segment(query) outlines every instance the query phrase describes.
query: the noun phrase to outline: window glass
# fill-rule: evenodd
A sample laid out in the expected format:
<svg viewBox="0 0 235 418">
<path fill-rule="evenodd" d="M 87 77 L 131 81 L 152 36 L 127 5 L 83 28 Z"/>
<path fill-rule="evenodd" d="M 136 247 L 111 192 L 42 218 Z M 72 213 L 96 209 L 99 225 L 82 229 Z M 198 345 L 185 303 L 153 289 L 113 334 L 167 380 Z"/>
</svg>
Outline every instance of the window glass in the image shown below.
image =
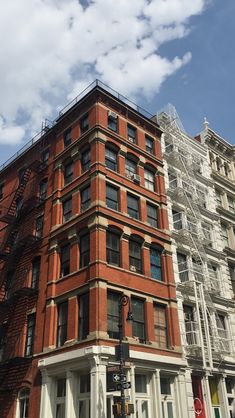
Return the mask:
<svg viewBox="0 0 235 418">
<path fill-rule="evenodd" d="M 151 248 L 150 251 L 150 261 L 151 273 L 151 277 L 157 280 L 163 281 L 162 275 L 161 258 L 162 251 L 161 253 L 161 251 L 154 248 Z"/>
<path fill-rule="evenodd" d="M 61 277 L 62 277 L 69 274 L 70 272 L 70 244 L 66 244 L 65 246 L 61 247 L 60 257 L 61 265 Z"/>
<path fill-rule="evenodd" d="M 126 175 L 132 177 L 132 175 L 136 174 L 137 172 L 137 163 L 133 160 L 129 158 L 126 158 L 125 165 L 125 171 Z"/>
<path fill-rule="evenodd" d="M 171 382 L 170 378 L 165 377 L 161 377 L 160 380 L 161 394 L 166 395 L 171 395 Z"/>
<path fill-rule="evenodd" d="M 67 164 L 64 167 L 64 185 L 66 185 L 70 183 L 73 179 L 73 163 L 71 162 Z"/>
<path fill-rule="evenodd" d="M 139 273 L 142 273 L 142 268 L 141 249 L 141 245 L 139 242 L 132 240 L 130 240 L 129 243 L 129 257 L 130 269 L 131 271 L 135 271 Z"/>
<path fill-rule="evenodd" d="M 90 204 L 90 186 L 87 187 L 82 190 L 81 191 L 81 211 L 83 211 L 89 208 Z"/>
<path fill-rule="evenodd" d="M 137 198 L 129 194 L 127 194 L 127 211 L 129 216 L 135 219 L 139 219 L 139 198 Z"/>
<path fill-rule="evenodd" d="M 66 379 L 64 378 L 62 378 L 57 380 L 57 384 L 56 403 L 56 418 L 65 418 L 65 408 L 66 390 Z"/>
<path fill-rule="evenodd" d="M 86 234 L 81 236 L 80 239 L 80 268 L 87 266 L 89 266 L 88 265 L 90 261 L 90 237 L 89 233 Z"/>
<path fill-rule="evenodd" d="M 71 128 L 70 128 L 68 129 L 64 132 L 64 147 L 66 147 L 70 145 L 72 140 L 71 131 L 72 133 Z"/>
<path fill-rule="evenodd" d="M 135 144 L 136 142 L 136 128 L 131 125 L 128 124 L 127 127 L 127 133 L 129 141 Z"/>
<path fill-rule="evenodd" d="M 144 170 L 145 187 L 149 190 L 153 191 L 155 190 L 154 177 L 154 173 L 151 171 L 147 169 Z"/>
<path fill-rule="evenodd" d="M 142 393 L 147 393 L 147 379 L 146 375 L 139 374 L 135 374 L 135 392 Z"/>
<path fill-rule="evenodd" d="M 114 151 L 113 149 L 106 147 L 105 150 L 105 163 L 108 168 L 114 171 L 117 171 L 117 151 Z"/>
<path fill-rule="evenodd" d="M 87 292 L 79 297 L 79 302 L 78 300 L 79 306 L 79 329 L 78 331 L 79 339 L 85 339 L 89 333 L 89 295 Z"/>
<path fill-rule="evenodd" d="M 120 236 L 117 234 L 107 231 L 106 238 L 106 245 L 107 259 L 107 263 L 117 266 L 120 266 Z"/>
<path fill-rule="evenodd" d="M 147 203 L 147 222 L 152 226 L 156 228 L 158 227 L 157 209 L 157 208 L 152 205 Z"/>
<path fill-rule="evenodd" d="M 117 132 L 117 127 L 118 119 L 117 115 L 113 112 L 109 112 L 112 114 L 108 114 L 108 128 L 115 132 Z"/>
<path fill-rule="evenodd" d="M 166 311 L 166 307 L 161 305 L 155 304 L 154 307 L 154 321 L 155 341 L 156 341 L 159 348 L 167 348 L 168 346 L 167 324 Z"/>
<path fill-rule="evenodd" d="M 91 156 L 90 149 L 88 149 L 82 153 L 81 160 L 82 172 L 86 172 L 85 171 L 89 170 L 91 161 Z"/>
<path fill-rule="evenodd" d="M 38 287 L 40 273 L 40 269 L 41 257 L 37 256 L 39 257 L 35 257 L 32 263 L 32 276 L 31 287 L 35 289 Z"/>
<path fill-rule="evenodd" d="M 72 214 L 72 198 L 71 198 L 67 199 L 67 200 L 63 202 L 63 222 L 65 222 L 69 220 L 71 218 Z"/>
<path fill-rule="evenodd" d="M 107 317 L 108 321 L 108 333 L 110 338 L 120 339 L 119 338 L 119 303 L 120 295 L 117 293 L 112 292 L 108 292 L 108 313 Z"/>
<path fill-rule="evenodd" d="M 28 412 L 29 400 L 29 389 L 22 389 L 19 394 L 19 408 L 20 418 L 29 418 Z"/>
<path fill-rule="evenodd" d="M 30 314 L 32 315 L 28 315 L 27 322 L 27 331 L 26 335 L 25 352 L 25 356 L 31 356 L 33 353 L 34 338 L 35 324 L 35 318 L 36 320 L 35 314 Z"/>
<path fill-rule="evenodd" d="M 43 202 L 46 198 L 47 193 L 48 179 L 46 178 L 44 179 L 40 182 L 39 189 L 39 198 L 40 202 Z"/>
<path fill-rule="evenodd" d="M 151 154 L 153 154 L 153 146 L 154 142 L 152 138 L 146 135 L 145 137 L 146 151 Z"/>
<path fill-rule="evenodd" d="M 43 234 L 43 229 L 44 217 L 43 215 L 39 217 L 36 220 L 36 228 L 35 235 L 37 238 L 41 238 Z"/>
<path fill-rule="evenodd" d="M 144 301 L 136 298 L 131 298 L 131 307 L 133 315 L 132 332 L 134 337 L 138 337 L 140 342 L 144 342 L 145 340 L 145 328 L 144 307 Z"/>
<path fill-rule="evenodd" d="M 188 267 L 187 258 L 185 254 L 177 253 L 178 270 L 179 272 L 180 281 L 183 282 L 188 281 L 189 279 L 189 271 Z"/>
<path fill-rule="evenodd" d="M 42 163 L 45 165 L 47 165 L 49 160 L 49 150 L 47 149 L 43 151 L 41 159 L 42 159 Z"/>
<path fill-rule="evenodd" d="M 89 123 L 88 114 L 87 114 L 83 116 L 80 121 L 80 129 L 81 133 L 82 133 L 86 132 L 89 128 Z"/>
<path fill-rule="evenodd" d="M 67 339 L 67 330 L 68 310 L 68 303 L 67 301 L 58 305 L 58 315 L 57 334 L 57 347 L 62 347 Z"/>
<path fill-rule="evenodd" d="M 119 209 L 118 194 L 118 189 L 112 186 L 107 184 L 106 187 L 106 203 L 107 207 L 112 209 L 117 210 Z"/>
</svg>

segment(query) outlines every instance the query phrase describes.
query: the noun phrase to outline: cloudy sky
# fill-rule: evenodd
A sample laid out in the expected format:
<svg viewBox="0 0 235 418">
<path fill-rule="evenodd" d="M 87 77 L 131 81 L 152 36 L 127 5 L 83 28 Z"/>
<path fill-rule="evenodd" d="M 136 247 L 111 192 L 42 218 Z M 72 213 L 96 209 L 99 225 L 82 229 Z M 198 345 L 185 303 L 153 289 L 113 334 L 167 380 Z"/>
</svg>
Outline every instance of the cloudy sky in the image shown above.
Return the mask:
<svg viewBox="0 0 235 418">
<path fill-rule="evenodd" d="M 169 102 L 175 105 L 187 131 L 193 135 L 201 130 L 203 117 L 207 116 L 211 127 L 231 142 L 235 143 L 234 128 L 234 108 L 235 91 L 234 82 L 235 64 L 233 43 L 235 38 L 234 18 L 235 14 L 235 0 L 58 0 L 9 0 L 0 4 L 0 28 L 1 50 L 0 85 L 0 164 L 22 147 L 41 127 L 42 122 L 45 118 L 54 119 L 62 107 L 92 81 L 96 77 L 154 114 Z"/>
</svg>

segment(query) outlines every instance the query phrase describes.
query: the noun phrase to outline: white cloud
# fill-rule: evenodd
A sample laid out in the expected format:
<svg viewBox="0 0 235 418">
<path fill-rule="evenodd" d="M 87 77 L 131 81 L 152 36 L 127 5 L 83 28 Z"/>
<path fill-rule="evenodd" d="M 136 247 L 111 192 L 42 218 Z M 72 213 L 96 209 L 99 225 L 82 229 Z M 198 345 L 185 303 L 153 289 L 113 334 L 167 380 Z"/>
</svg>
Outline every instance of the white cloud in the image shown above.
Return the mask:
<svg viewBox="0 0 235 418">
<path fill-rule="evenodd" d="M 94 79 L 98 78 L 125 95 L 136 97 L 140 94 L 150 97 L 158 92 L 164 80 L 190 61 L 191 53 L 186 51 L 184 56 L 170 59 L 159 54 L 159 47 L 166 42 L 186 36 L 189 30 L 189 20 L 191 16 L 202 13 L 207 0 L 85 0 L 9 0 L 0 4 L 0 33 L 2 58 L 0 69 L 0 142 L 7 144 L 20 143 L 26 134 L 39 130 L 44 117 L 52 117 L 58 106 L 75 96 Z"/>
</svg>

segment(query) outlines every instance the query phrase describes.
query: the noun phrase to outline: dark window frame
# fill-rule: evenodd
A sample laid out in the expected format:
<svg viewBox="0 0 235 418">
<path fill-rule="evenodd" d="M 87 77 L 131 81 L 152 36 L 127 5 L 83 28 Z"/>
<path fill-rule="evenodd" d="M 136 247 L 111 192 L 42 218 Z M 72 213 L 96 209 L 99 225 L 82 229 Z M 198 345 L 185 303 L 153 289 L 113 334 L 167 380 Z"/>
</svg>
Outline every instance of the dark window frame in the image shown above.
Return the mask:
<svg viewBox="0 0 235 418">
<path fill-rule="evenodd" d="M 68 301 L 65 301 L 57 305 L 57 342 L 56 346 L 59 347 L 63 346 L 64 344 L 67 340 L 67 336 L 68 318 Z"/>
<path fill-rule="evenodd" d="M 60 248 L 60 277 L 63 277 L 69 274 L 70 274 L 70 245 L 69 243 L 64 245 Z"/>
<path fill-rule="evenodd" d="M 118 132 L 118 116 L 115 116 L 115 117 L 108 113 L 108 118 L 107 125 L 108 129 L 112 130 L 114 132 Z"/>
<path fill-rule="evenodd" d="M 40 272 L 41 258 L 40 256 L 36 256 L 32 261 L 32 273 L 31 284 L 31 288 L 36 289 L 37 289 L 39 284 Z"/>
<path fill-rule="evenodd" d="M 119 211 L 119 189 L 116 187 L 110 184 L 106 183 L 106 205 L 109 209 L 113 209 L 114 210 Z"/>
<path fill-rule="evenodd" d="M 72 129 L 71 127 L 67 129 L 66 129 L 63 135 L 64 146 L 65 148 L 69 146 L 72 142 Z"/>
<path fill-rule="evenodd" d="M 88 336 L 89 332 L 89 294 L 88 292 L 83 294 L 78 297 L 79 312 L 78 331 L 78 339 L 80 340 L 84 339 Z"/>
<path fill-rule="evenodd" d="M 129 242 L 129 266 L 131 271 L 135 271 L 131 267 L 135 267 L 135 270 L 137 273 L 142 274 L 142 268 L 143 270 L 142 261 L 142 244 L 138 241 L 134 239 L 130 239 Z M 139 253 L 138 255 L 136 250 L 138 246 L 138 253 Z"/>
<path fill-rule="evenodd" d="M 106 233 L 106 259 L 108 264 L 115 266 L 120 267 L 120 236 L 121 235 L 116 232 L 108 230 Z M 116 244 L 118 245 L 114 245 L 114 243 Z"/>
<path fill-rule="evenodd" d="M 151 191 L 155 191 L 155 175 L 154 170 L 151 169 L 147 167 L 145 167 L 144 170 L 144 179 L 145 187 L 146 189 Z M 151 180 L 146 176 L 152 175 Z"/>
<path fill-rule="evenodd" d="M 151 278 L 152 278 L 158 281 L 163 281 L 162 261 L 162 250 L 154 247 L 151 247 L 150 250 L 150 266 Z"/>
<path fill-rule="evenodd" d="M 82 189 L 81 190 L 81 212 L 82 212 L 89 208 L 91 200 L 90 197 L 90 184 Z"/>
<path fill-rule="evenodd" d="M 73 178 L 73 171 L 74 165 L 72 161 L 67 163 L 64 166 L 64 186 L 65 186 L 70 183 L 72 182 Z"/>
<path fill-rule="evenodd" d="M 89 114 L 87 113 L 81 117 L 80 122 L 80 133 L 82 134 L 86 132 L 89 128 Z"/>
<path fill-rule="evenodd" d="M 48 182 L 48 178 L 44 178 L 43 181 L 42 179 L 39 185 L 39 199 L 40 203 L 45 201 L 47 194 Z"/>
<path fill-rule="evenodd" d="M 34 313 L 29 315 L 28 314 L 27 321 L 26 340 L 25 341 L 25 357 L 32 356 L 33 354 L 34 344 L 35 332 L 36 314 Z"/>
<path fill-rule="evenodd" d="M 63 217 L 62 219 L 63 223 L 66 222 L 71 219 L 72 215 L 72 196 L 62 202 L 62 207 Z"/>
<path fill-rule="evenodd" d="M 120 294 L 108 290 L 107 295 L 107 332 L 109 336 L 109 338 L 119 339 L 119 312 Z"/>
<path fill-rule="evenodd" d="M 136 127 L 132 126 L 134 125 L 128 124 L 127 125 L 127 134 L 128 140 L 134 144 L 138 143 L 137 142 L 137 131 Z"/>
<path fill-rule="evenodd" d="M 81 163 L 82 173 L 90 169 L 91 161 L 91 152 L 90 148 L 88 148 L 82 152 L 81 157 Z"/>
<path fill-rule="evenodd" d="M 80 268 L 83 268 L 88 266 L 90 261 L 90 233 L 88 232 L 80 236 L 80 264 L 79 262 Z"/>
<path fill-rule="evenodd" d="M 168 327 L 167 306 L 156 303 L 154 303 L 154 330 L 155 340 L 159 348 L 167 349 L 169 346 L 169 338 Z M 161 323 L 161 315 L 163 313 L 164 319 L 164 323 L 165 324 Z M 162 341 L 162 337 L 164 333 L 164 344 Z"/>
<path fill-rule="evenodd" d="M 147 221 L 152 227 L 157 228 L 158 228 L 158 207 L 155 206 L 149 203 L 147 203 Z M 156 216 L 153 216 L 153 211 L 155 215 L 156 213 Z"/>
<path fill-rule="evenodd" d="M 37 239 L 38 237 L 38 239 L 42 238 L 43 234 L 44 220 L 44 215 L 41 215 L 36 218 L 35 231 L 35 235 Z"/>
<path fill-rule="evenodd" d="M 146 150 L 148 153 L 153 155 L 154 153 L 154 139 L 147 135 L 145 135 L 145 146 Z M 148 144 L 152 143 L 151 144 L 151 145 Z"/>
<path fill-rule="evenodd" d="M 131 177 L 137 174 L 137 161 L 129 157 L 126 157 L 125 162 L 125 172 L 126 176 Z"/>
<path fill-rule="evenodd" d="M 131 308 L 133 316 L 132 330 L 132 334 L 134 338 L 135 337 L 139 339 L 139 342 L 145 343 L 146 341 L 145 317 L 145 300 L 135 297 L 131 297 Z M 137 311 L 135 303 L 136 304 L 137 303 L 142 306 L 141 307 L 141 313 L 139 309 Z M 142 318 L 141 316 L 140 314 L 142 314 Z"/>
<path fill-rule="evenodd" d="M 117 172 L 118 170 L 118 151 L 108 146 L 106 146 L 105 149 L 105 163 L 107 168 L 113 171 Z"/>
<path fill-rule="evenodd" d="M 139 220 L 140 218 L 139 201 L 139 197 L 136 197 L 131 194 L 127 193 L 127 212 L 130 217 L 134 219 Z"/>
</svg>

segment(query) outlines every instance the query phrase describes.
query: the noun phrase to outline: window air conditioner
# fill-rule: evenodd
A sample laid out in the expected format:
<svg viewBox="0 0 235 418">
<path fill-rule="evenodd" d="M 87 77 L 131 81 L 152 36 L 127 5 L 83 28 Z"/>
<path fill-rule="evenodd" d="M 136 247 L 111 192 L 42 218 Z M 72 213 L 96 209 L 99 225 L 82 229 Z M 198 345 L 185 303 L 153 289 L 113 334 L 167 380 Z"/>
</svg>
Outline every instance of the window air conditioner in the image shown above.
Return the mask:
<svg viewBox="0 0 235 418">
<path fill-rule="evenodd" d="M 128 179 L 132 179 L 133 177 L 131 174 L 127 173 L 126 172 L 126 176 Z"/>
<path fill-rule="evenodd" d="M 136 267 L 133 265 L 130 266 L 130 271 L 136 272 Z"/>
<path fill-rule="evenodd" d="M 140 175 L 134 174 L 133 174 L 132 178 L 134 182 L 139 183 L 140 183 L 141 178 Z"/>
<path fill-rule="evenodd" d="M 116 113 L 112 111 L 108 111 L 108 117 L 110 117 L 114 119 L 118 119 L 116 118 L 118 117 Z"/>
</svg>

